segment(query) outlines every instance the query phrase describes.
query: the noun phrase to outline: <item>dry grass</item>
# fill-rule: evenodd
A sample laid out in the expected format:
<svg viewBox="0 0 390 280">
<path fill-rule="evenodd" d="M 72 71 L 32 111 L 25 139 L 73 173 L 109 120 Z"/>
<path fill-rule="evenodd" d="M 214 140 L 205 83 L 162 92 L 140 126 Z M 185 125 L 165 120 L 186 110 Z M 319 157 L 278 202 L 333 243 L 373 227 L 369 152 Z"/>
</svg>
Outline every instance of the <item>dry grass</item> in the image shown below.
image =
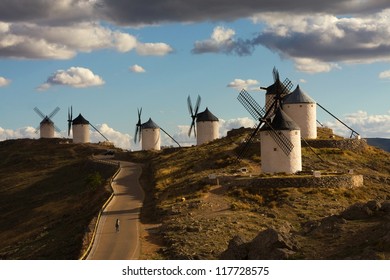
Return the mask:
<svg viewBox="0 0 390 280">
<path fill-rule="evenodd" d="M 390 199 L 390 191 L 388 185 L 388 179 L 390 175 L 390 159 L 389 154 L 381 150 L 368 146 L 365 151 L 355 152 L 331 148 L 315 149 L 315 152 L 321 156 L 323 162 L 308 148 L 303 148 L 303 165 L 306 170 L 319 170 L 333 172 L 346 172 L 353 168 L 355 173 L 364 174 L 365 186 L 361 188 L 261 188 L 240 186 L 235 176 L 249 176 L 238 173 L 238 168 L 247 167 L 253 176 L 260 176 L 260 156 L 255 147 L 251 148 L 253 153 L 240 162 L 236 161 L 234 151 L 243 139 L 242 135 L 223 138 L 205 145 L 180 149 L 173 149 L 159 152 L 138 154 L 133 160 L 139 157 L 149 162 L 153 180 L 151 191 L 155 209 L 155 221 L 163 225 L 153 234 L 164 241 L 164 245 L 156 254 L 156 258 L 179 259 L 216 259 L 222 251 L 226 249 L 229 241 L 233 236 L 239 234 L 248 239 L 255 237 L 260 231 L 268 227 L 291 227 L 294 232 L 301 232 L 305 223 L 318 220 L 339 213 L 352 204 L 360 201 L 365 202 L 375 199 L 380 201 Z M 346 239 L 332 240 L 332 249 L 325 252 L 322 247 L 327 245 L 325 236 L 316 240 L 302 236 L 301 242 L 308 244 L 298 258 L 346 258 L 353 253 L 348 253 L 342 244 Z M 216 186 L 216 181 L 208 179 L 209 174 L 217 174 L 221 176 L 230 176 L 231 180 L 224 180 L 221 186 Z M 329 138 L 324 132 L 321 137 L 325 139 Z M 322 257 L 317 254 L 324 251 Z M 363 225 L 361 231 L 367 230 Z"/>
<path fill-rule="evenodd" d="M 82 249 L 84 234 L 89 224 L 111 192 L 105 186 L 108 178 L 115 172 L 115 168 L 95 163 L 88 159 L 92 154 L 101 151 L 100 148 L 88 145 L 59 144 L 59 139 L 43 140 L 24 140 L 0 141 L 0 221 L 0 259 L 77 259 Z M 102 179 L 101 185 L 92 187 L 85 178 L 98 173 Z"/>
</svg>

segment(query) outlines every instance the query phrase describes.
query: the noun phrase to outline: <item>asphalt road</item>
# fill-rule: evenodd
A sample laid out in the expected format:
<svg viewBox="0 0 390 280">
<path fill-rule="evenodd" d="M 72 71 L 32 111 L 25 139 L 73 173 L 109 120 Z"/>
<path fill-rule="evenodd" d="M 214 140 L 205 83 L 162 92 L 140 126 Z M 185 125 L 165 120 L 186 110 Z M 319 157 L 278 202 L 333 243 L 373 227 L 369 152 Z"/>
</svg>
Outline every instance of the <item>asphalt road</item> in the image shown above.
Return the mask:
<svg viewBox="0 0 390 280">
<path fill-rule="evenodd" d="M 139 231 L 139 218 L 143 200 L 144 194 L 138 180 L 142 170 L 140 165 L 128 162 L 121 162 L 121 170 L 114 179 L 112 184 L 114 192 L 113 198 L 102 214 L 96 233 L 95 240 L 87 259 L 92 260 L 123 260 L 138 259 L 140 250 Z M 115 222 L 118 217 L 120 221 L 120 228 L 117 233 L 115 227 Z"/>
</svg>

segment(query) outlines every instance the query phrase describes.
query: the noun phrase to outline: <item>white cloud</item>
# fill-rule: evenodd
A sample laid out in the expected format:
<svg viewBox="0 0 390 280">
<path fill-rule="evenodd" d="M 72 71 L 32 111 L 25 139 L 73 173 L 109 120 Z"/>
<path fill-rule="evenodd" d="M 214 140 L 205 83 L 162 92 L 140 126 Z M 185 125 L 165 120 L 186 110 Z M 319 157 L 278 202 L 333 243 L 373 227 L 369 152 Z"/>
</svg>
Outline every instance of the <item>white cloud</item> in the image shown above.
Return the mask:
<svg viewBox="0 0 390 280">
<path fill-rule="evenodd" d="M 117 147 L 128 150 L 133 148 L 131 144 L 133 143 L 130 135 L 125 133 L 120 132 L 108 126 L 107 124 L 103 123 L 104 124 L 98 125 L 95 127 Z M 92 143 L 96 143 L 105 141 L 105 139 L 96 131 L 92 129 L 90 139 Z"/>
<path fill-rule="evenodd" d="M 232 29 L 227 29 L 221 26 L 216 26 L 211 34 L 211 38 L 203 41 L 196 41 L 194 47 L 193 52 L 198 53 L 210 52 L 214 52 L 215 53 L 220 52 L 225 49 L 229 49 L 232 46 L 233 42 L 233 38 L 236 32 Z"/>
<path fill-rule="evenodd" d="M 79 52 L 90 52 L 102 49 L 114 49 L 120 52 L 128 52 L 136 49 L 137 53 L 141 55 L 165 55 L 171 52 L 172 48 L 168 45 L 164 43 L 145 43 L 139 42 L 135 36 L 127 33 L 105 27 L 96 22 L 80 22 L 64 25 L 55 25 L 49 26 L 23 22 L 11 23 L 0 22 L 0 56 L 7 57 L 34 59 L 69 59 L 74 57 Z"/>
<path fill-rule="evenodd" d="M 219 131 L 220 137 L 223 137 L 227 135 L 227 132 L 233 129 L 242 128 L 240 127 L 248 128 L 252 128 L 256 123 L 253 119 L 246 117 L 242 117 L 244 118 L 238 118 L 226 120 L 220 119 L 220 129 Z"/>
<path fill-rule="evenodd" d="M 38 89 L 42 91 L 46 90 L 52 86 L 56 85 L 60 85 L 69 86 L 77 88 L 83 88 L 102 85 L 106 82 L 99 76 L 95 74 L 89 69 L 81 67 L 72 67 L 67 70 L 58 70 L 51 76 L 47 79 L 46 83 L 42 84 Z"/>
<path fill-rule="evenodd" d="M 390 138 L 390 110 L 387 114 L 377 115 L 370 115 L 364 111 L 360 111 L 348 114 L 343 117 L 342 121 L 359 133 L 363 138 L 370 137 L 377 137 Z M 340 123 L 335 120 L 333 121 L 323 123 L 327 126 L 333 129 L 335 133 L 345 137 L 349 137 L 352 132 Z"/>
<path fill-rule="evenodd" d="M 9 85 L 11 82 L 12 81 L 8 79 L 0 76 L 0 87 L 3 87 Z"/>
<path fill-rule="evenodd" d="M 5 129 L 1 127 L 0 128 L 0 141 L 2 141 L 10 139 L 29 138 L 39 138 L 39 134 L 36 133 L 36 129 L 30 126 L 27 126 L 27 127 L 16 129 L 15 130 L 9 129 Z"/>
<path fill-rule="evenodd" d="M 128 69 L 131 71 L 135 73 L 143 73 L 147 71 L 143 68 L 143 67 L 136 64 L 132 66 Z"/>
<path fill-rule="evenodd" d="M 296 67 L 299 71 L 316 73 L 321 72 L 327 72 L 337 67 L 341 63 L 370 63 L 380 61 L 390 61 L 390 30 L 388 27 L 390 13 L 390 9 L 386 9 L 373 14 L 340 16 L 322 13 L 307 14 L 281 13 L 265 13 L 259 14 L 254 17 L 254 22 L 261 22 L 266 24 L 266 28 L 255 38 L 250 42 L 255 45 L 260 44 L 280 54 L 281 57 L 291 59 L 296 63 Z M 288 16 L 288 20 L 284 19 Z"/>
<path fill-rule="evenodd" d="M 256 80 L 250 79 L 245 80 L 241 79 L 235 79 L 226 86 L 228 87 L 234 88 L 238 90 L 244 89 L 248 89 L 250 87 L 252 88 L 250 89 L 255 89 L 254 86 L 256 86 L 260 83 Z"/>
<path fill-rule="evenodd" d="M 168 54 L 172 52 L 174 50 L 168 44 L 164 43 L 138 43 L 136 47 L 136 50 L 137 54 L 144 56 L 163 56 Z"/>
<path fill-rule="evenodd" d="M 314 73 L 329 72 L 334 69 L 338 69 L 340 68 L 336 63 L 332 63 L 322 62 L 322 61 L 310 58 L 292 58 L 295 63 L 295 67 L 298 71 L 303 72 L 310 73 Z"/>
<path fill-rule="evenodd" d="M 196 54 L 209 53 L 224 53 L 229 54 L 233 53 L 239 55 L 248 55 L 252 53 L 253 46 L 249 43 L 240 39 L 233 39 L 236 33 L 233 29 L 227 28 L 220 26 L 216 26 L 213 31 L 210 38 L 202 41 L 196 41 L 192 50 L 192 53 Z"/>
<path fill-rule="evenodd" d="M 379 78 L 382 79 L 390 79 L 390 70 L 386 70 L 388 71 L 384 71 L 379 74 Z"/>
</svg>

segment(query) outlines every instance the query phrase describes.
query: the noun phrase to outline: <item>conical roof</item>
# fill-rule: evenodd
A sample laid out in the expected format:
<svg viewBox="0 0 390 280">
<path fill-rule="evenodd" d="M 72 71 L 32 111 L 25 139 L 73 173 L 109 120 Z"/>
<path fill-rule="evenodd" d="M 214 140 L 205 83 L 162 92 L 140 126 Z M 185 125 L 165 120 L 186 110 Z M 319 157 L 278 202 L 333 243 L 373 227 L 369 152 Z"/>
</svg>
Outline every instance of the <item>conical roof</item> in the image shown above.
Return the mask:
<svg viewBox="0 0 390 280">
<path fill-rule="evenodd" d="M 203 112 L 197 114 L 197 122 L 206 121 L 219 121 L 219 119 L 209 111 L 209 110 L 206 106 L 206 110 Z"/>
<path fill-rule="evenodd" d="M 81 114 L 81 112 L 72 122 L 73 125 L 85 125 L 85 124 L 89 125 L 89 121 L 86 120 Z"/>
<path fill-rule="evenodd" d="M 153 122 L 151 118 L 150 117 L 149 120 L 141 125 L 142 129 L 156 129 L 160 127 L 154 122 Z"/>
<path fill-rule="evenodd" d="M 300 128 L 296 122 L 294 121 L 279 107 L 276 111 L 274 116 L 271 122 L 271 127 L 267 124 L 264 125 L 261 129 L 262 131 L 273 130 L 300 130 Z"/>
<path fill-rule="evenodd" d="M 299 85 L 297 85 L 296 89 L 290 94 L 286 96 L 284 100 L 283 99 L 283 104 L 288 104 L 307 103 L 316 103 L 315 101 L 300 89 Z"/>
<path fill-rule="evenodd" d="M 47 116 L 39 123 L 42 124 L 54 124 L 52 120 Z"/>
</svg>

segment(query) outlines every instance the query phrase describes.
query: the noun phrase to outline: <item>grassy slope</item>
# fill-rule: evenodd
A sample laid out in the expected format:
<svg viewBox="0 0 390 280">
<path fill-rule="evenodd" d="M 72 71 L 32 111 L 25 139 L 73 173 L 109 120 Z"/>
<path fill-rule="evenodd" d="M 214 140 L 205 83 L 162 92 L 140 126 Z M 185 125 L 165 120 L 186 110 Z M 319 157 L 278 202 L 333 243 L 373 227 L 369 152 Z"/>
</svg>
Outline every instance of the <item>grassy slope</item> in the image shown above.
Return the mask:
<svg viewBox="0 0 390 280">
<path fill-rule="evenodd" d="M 303 165 L 308 169 L 343 171 L 353 169 L 364 176 L 365 186 L 361 188 L 334 188 L 330 189 L 310 188 L 261 189 L 254 187 L 242 187 L 235 178 L 216 187 L 216 180 L 209 180 L 208 175 L 213 173 L 232 175 L 241 167 L 248 167 L 255 177 L 259 172 L 260 158 L 255 146 L 250 157 L 240 162 L 235 161 L 234 150 L 245 136 L 238 135 L 224 138 L 202 146 L 179 149 L 166 150 L 159 153 L 133 154 L 133 160 L 150 161 L 155 181 L 152 191 L 156 206 L 156 216 L 162 224 L 159 234 L 163 237 L 166 245 L 156 258 L 181 259 L 215 259 L 225 249 L 230 239 L 238 234 L 250 240 L 262 230 L 270 226 L 277 227 L 291 227 L 293 231 L 297 232 L 302 243 L 306 244 L 300 253 L 299 258 L 347 258 L 359 252 L 348 253 L 343 246 L 342 238 L 329 240 L 326 235 L 314 238 L 301 234 L 304 230 L 303 225 L 308 222 L 319 220 L 325 217 L 339 213 L 355 202 L 365 202 L 375 199 L 381 201 L 390 199 L 388 180 L 390 173 L 390 159 L 389 154 L 379 149 L 368 146 L 365 151 L 359 153 L 345 150 L 333 149 L 316 149 L 316 151 L 326 162 L 322 162 L 307 148 L 303 148 Z M 348 231 L 366 231 L 365 225 L 361 223 Z M 333 250 L 323 250 L 330 245 Z M 390 257 L 387 251 L 385 258 Z M 354 222 L 347 225 L 353 227 Z"/>
<path fill-rule="evenodd" d="M 0 259 L 77 259 L 80 253 L 86 228 L 110 194 L 104 186 L 107 179 L 115 172 L 115 168 L 95 163 L 88 159 L 91 154 L 99 152 L 100 148 L 89 145 L 60 144 L 58 139 L 44 140 L 24 140 L 12 140 L 0 142 Z M 103 185 L 93 186 L 87 183 L 86 177 L 96 172 L 100 173 Z"/>
</svg>

